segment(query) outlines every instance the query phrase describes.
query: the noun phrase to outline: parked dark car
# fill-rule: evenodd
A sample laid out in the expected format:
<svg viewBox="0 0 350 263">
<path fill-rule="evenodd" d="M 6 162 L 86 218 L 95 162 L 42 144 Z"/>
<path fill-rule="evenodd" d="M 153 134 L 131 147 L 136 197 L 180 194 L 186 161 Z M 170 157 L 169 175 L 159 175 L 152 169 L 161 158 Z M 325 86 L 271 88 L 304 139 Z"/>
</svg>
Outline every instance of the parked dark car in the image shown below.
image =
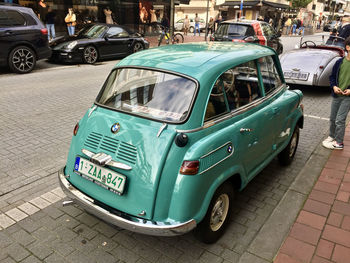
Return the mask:
<svg viewBox="0 0 350 263">
<path fill-rule="evenodd" d="M 57 39 L 50 43 L 52 50 L 51 60 L 55 61 L 70 62 L 80 62 L 82 61 L 89 64 L 92 64 L 99 60 L 119 57 L 128 55 L 144 49 L 149 49 L 149 42 L 143 38 L 141 34 L 132 31 L 128 28 L 124 26 L 100 23 L 94 24 L 87 24 L 74 36 L 69 36 L 59 39 Z"/>
<path fill-rule="evenodd" d="M 279 37 L 282 35 L 267 23 L 262 21 L 250 20 L 237 21 L 235 20 L 229 20 L 221 23 L 218 27 L 215 33 L 211 36 L 211 40 L 216 41 L 224 41 L 243 42 L 247 42 L 256 43 L 269 46 L 275 49 L 278 54 L 281 54 L 283 51 L 283 46 Z"/>
<path fill-rule="evenodd" d="M 47 29 L 45 27 L 35 14 L 32 9 L 16 5 L 0 4 L 0 66 L 9 66 L 12 72 L 21 73 L 28 73 L 34 69 L 37 60 L 44 59 L 50 57 L 51 53 L 48 43 Z"/>
</svg>

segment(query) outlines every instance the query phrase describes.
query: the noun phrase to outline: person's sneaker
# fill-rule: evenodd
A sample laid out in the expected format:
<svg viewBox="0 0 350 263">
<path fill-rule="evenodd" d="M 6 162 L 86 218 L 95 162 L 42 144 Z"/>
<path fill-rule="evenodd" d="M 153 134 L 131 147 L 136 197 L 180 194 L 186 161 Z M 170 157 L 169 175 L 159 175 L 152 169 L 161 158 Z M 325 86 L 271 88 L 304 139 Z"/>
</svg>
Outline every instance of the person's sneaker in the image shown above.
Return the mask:
<svg viewBox="0 0 350 263">
<path fill-rule="evenodd" d="M 322 143 L 323 146 L 327 148 L 330 148 L 332 143 L 333 143 L 334 140 L 335 139 L 330 136 L 328 136 Z"/>
<path fill-rule="evenodd" d="M 331 149 L 342 150 L 344 148 L 344 144 L 342 143 L 338 143 L 335 141 L 331 142 L 327 141 L 329 142 L 323 142 L 323 146 L 326 148 Z"/>
<path fill-rule="evenodd" d="M 335 140 L 332 144 L 334 148 L 332 149 L 342 150 L 344 148 L 344 144 L 342 143 L 337 143 Z"/>
</svg>

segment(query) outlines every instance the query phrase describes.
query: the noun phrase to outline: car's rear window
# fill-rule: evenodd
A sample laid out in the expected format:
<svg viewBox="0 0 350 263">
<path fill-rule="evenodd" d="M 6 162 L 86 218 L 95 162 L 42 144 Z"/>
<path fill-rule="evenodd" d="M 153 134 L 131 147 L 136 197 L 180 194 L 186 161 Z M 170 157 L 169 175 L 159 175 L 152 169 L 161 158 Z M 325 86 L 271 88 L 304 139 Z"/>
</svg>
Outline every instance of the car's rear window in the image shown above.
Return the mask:
<svg viewBox="0 0 350 263">
<path fill-rule="evenodd" d="M 167 73 L 152 70 L 129 68 L 121 68 L 113 71 L 109 76 L 96 100 L 98 104 L 117 110 L 134 114 L 144 117 L 159 120 L 166 122 L 183 122 L 189 114 L 191 105 L 195 96 L 197 84 L 193 81 L 184 77 Z"/>
<path fill-rule="evenodd" d="M 232 24 L 230 24 L 228 30 L 227 34 L 233 36 L 250 36 L 254 35 L 254 31 L 252 27 L 248 25 Z"/>
</svg>

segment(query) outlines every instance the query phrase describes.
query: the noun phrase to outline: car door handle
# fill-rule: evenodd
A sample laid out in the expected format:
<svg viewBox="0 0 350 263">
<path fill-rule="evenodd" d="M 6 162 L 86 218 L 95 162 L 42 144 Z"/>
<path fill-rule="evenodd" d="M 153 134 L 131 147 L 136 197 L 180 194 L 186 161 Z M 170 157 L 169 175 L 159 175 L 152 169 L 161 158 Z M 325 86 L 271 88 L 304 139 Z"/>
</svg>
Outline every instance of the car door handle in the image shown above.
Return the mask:
<svg viewBox="0 0 350 263">
<path fill-rule="evenodd" d="M 253 130 L 249 128 L 241 128 L 240 131 L 240 133 L 250 132 Z"/>
<path fill-rule="evenodd" d="M 9 30 L 5 31 L 6 36 L 7 35 L 9 35 L 13 34 L 13 31 L 12 30 Z"/>
</svg>

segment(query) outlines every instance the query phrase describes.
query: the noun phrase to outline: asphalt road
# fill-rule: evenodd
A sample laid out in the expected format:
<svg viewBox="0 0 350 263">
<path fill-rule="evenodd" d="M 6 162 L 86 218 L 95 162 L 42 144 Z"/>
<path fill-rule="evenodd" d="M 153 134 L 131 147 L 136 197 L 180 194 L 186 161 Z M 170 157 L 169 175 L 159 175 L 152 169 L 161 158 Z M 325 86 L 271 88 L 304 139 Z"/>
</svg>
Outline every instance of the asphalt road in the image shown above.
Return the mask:
<svg viewBox="0 0 350 263">
<path fill-rule="evenodd" d="M 92 104 L 103 83 L 116 61 L 108 61 L 93 65 L 57 65 L 42 61 L 32 73 L 25 75 L 16 75 L 4 69 L 0 71 L 0 236 L 0 260 L 14 262 L 169 262 L 268 262 L 248 251 L 252 243 L 316 147 L 325 136 L 328 128 L 328 120 L 330 105 L 329 89 L 303 88 L 305 112 L 305 127 L 301 132 L 298 150 L 292 165 L 283 168 L 275 160 L 255 178 L 244 191 L 240 193 L 235 204 L 234 215 L 227 232 L 220 241 L 212 245 L 204 245 L 195 240 L 191 233 L 180 237 L 164 238 L 145 236 L 133 233 L 110 226 L 84 212 L 77 207 L 62 207 L 59 200 L 63 197 L 58 190 L 57 170 L 65 164 L 74 125 Z M 299 37 L 282 37 L 285 52 L 299 42 Z"/>
</svg>

